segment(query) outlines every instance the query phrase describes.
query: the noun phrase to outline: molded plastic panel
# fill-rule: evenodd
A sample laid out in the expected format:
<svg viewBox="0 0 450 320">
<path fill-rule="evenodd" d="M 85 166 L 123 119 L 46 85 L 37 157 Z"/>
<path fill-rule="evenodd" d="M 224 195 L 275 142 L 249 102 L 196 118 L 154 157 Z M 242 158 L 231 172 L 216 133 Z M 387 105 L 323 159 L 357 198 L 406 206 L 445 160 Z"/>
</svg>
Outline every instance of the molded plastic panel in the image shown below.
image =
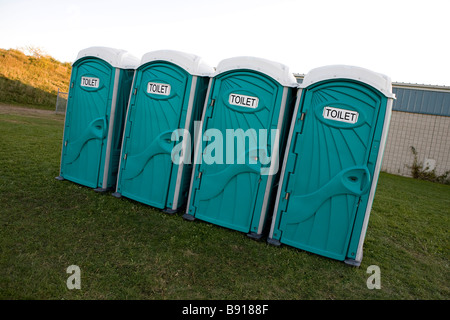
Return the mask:
<svg viewBox="0 0 450 320">
<path fill-rule="evenodd" d="M 355 253 L 348 253 L 350 241 L 358 242 L 375 168 L 384 117 L 386 97 L 366 85 L 350 80 L 331 80 L 319 83 L 304 90 L 292 138 L 276 215 L 275 227 L 272 238 L 289 245 L 315 253 L 339 260 L 354 258 Z"/>
<path fill-rule="evenodd" d="M 70 90 L 65 125 L 61 166 L 61 174 L 64 178 L 93 188 L 97 187 L 102 179 L 102 172 L 103 166 L 101 160 L 105 150 L 105 141 L 108 131 L 108 119 L 114 80 L 114 69 L 107 63 L 102 60 L 89 58 L 75 63 L 71 78 L 73 86 Z"/>
<path fill-rule="evenodd" d="M 171 140 L 173 130 L 184 127 L 185 112 L 187 108 L 192 78 L 186 71 L 174 64 L 158 61 L 142 65 L 137 71 L 133 91 L 128 110 L 127 120 L 125 129 L 120 171 L 117 187 L 117 192 L 128 198 L 162 209 L 168 207 L 168 196 L 170 181 L 176 179 L 178 165 L 172 163 L 171 151 L 177 142 Z"/>
<path fill-rule="evenodd" d="M 266 154 L 270 157 L 273 147 L 271 140 L 272 129 L 277 129 L 278 120 L 283 98 L 283 87 L 278 83 L 269 77 L 260 73 L 248 70 L 235 70 L 222 73 L 214 78 L 209 99 L 206 108 L 202 131 L 204 135 L 201 147 L 202 153 L 202 163 L 195 166 L 192 184 L 191 199 L 187 214 L 205 221 L 243 232 L 257 232 L 259 225 L 267 184 L 275 181 L 270 176 L 261 174 L 261 168 L 267 168 L 271 163 L 261 163 L 261 155 Z M 258 149 L 260 140 L 264 136 L 267 143 L 262 145 L 262 150 Z M 237 148 L 240 142 L 244 148 Z"/>
</svg>

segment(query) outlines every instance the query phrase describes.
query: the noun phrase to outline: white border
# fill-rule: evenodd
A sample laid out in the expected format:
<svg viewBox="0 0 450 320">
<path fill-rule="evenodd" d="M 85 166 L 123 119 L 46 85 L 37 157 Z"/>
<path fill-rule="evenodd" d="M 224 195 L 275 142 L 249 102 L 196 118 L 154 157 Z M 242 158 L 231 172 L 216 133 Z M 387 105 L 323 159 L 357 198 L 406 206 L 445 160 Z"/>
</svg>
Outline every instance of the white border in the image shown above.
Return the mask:
<svg viewBox="0 0 450 320">
<path fill-rule="evenodd" d="M 189 74 L 197 76 L 211 76 L 214 72 L 214 68 L 210 66 L 200 57 L 196 55 L 173 50 L 159 50 L 155 51 L 149 52 L 143 55 L 140 62 L 140 66 L 153 61 L 165 61 L 173 63 L 179 66 L 188 72 Z"/>
<path fill-rule="evenodd" d="M 306 88 L 317 82 L 332 79 L 351 79 L 365 83 L 376 89 L 389 98 L 393 98 L 394 96 L 392 92 L 392 84 L 391 80 L 388 76 L 363 68 L 354 66 L 342 65 L 331 65 L 329 66 L 325 66 L 313 69 L 306 74 L 300 87 Z"/>
<path fill-rule="evenodd" d="M 272 221 L 268 238 L 272 239 L 276 221 L 279 202 L 283 186 L 285 173 L 288 157 L 290 152 L 292 139 L 295 125 L 298 114 L 299 109 L 299 105 L 302 95 L 302 89 L 297 90 L 297 96 L 296 103 L 294 109 L 290 126 L 290 130 L 286 144 L 285 152 L 283 161 L 282 170 L 280 174 L 280 178 L 279 180 L 277 194 L 275 202 L 274 211 L 272 217 Z"/>
<path fill-rule="evenodd" d="M 80 59 L 87 57 L 93 57 L 101 59 L 107 62 L 112 66 L 116 68 L 125 69 L 136 69 L 139 64 L 139 59 L 131 54 L 124 50 L 114 48 L 104 47 L 91 47 L 84 49 L 79 52 L 76 59 L 74 63 Z"/>
<path fill-rule="evenodd" d="M 194 100 L 195 96 L 195 92 L 197 83 L 197 76 L 193 76 L 191 86 L 187 112 L 184 128 L 182 146 L 181 150 L 183 155 L 182 160 L 178 167 L 176 183 L 175 190 L 172 207 L 172 210 L 176 210 L 178 206 L 178 200 L 180 192 L 181 187 L 181 183 L 184 165 L 185 164 L 186 156 L 187 139 L 189 134 L 189 130 L 192 114 Z"/>
<path fill-rule="evenodd" d="M 383 129 L 382 134 L 380 141 L 380 146 L 377 158 L 377 160 L 373 176 L 372 184 L 369 196 L 364 219 L 362 230 L 360 237 L 356 256 L 354 260 L 360 263 L 362 261 L 363 249 L 363 244 L 364 242 L 368 224 L 373 202 L 376 188 L 381 167 L 382 160 L 386 143 L 392 111 L 393 98 L 389 98 L 387 104 L 385 117 L 383 125 Z"/>
<path fill-rule="evenodd" d="M 114 123 L 116 110 L 117 98 L 119 84 L 120 74 L 120 69 L 115 67 L 115 72 L 112 101 L 110 108 L 110 118 L 108 131 L 107 142 L 105 157 L 105 162 L 103 175 L 102 188 L 107 189 L 108 178 L 108 174 L 110 165 L 111 151 L 112 137 L 114 129 Z"/>
<path fill-rule="evenodd" d="M 276 139 L 275 144 L 272 150 L 272 156 L 271 165 L 269 171 L 269 175 L 267 180 L 262 209 L 261 210 L 260 217 L 257 234 L 261 234 L 264 225 L 265 219 L 267 212 L 267 207 L 270 193 L 272 188 L 272 184 L 274 167 L 277 162 L 279 166 L 279 148 L 281 136 L 281 127 L 284 119 L 284 115 L 287 102 L 288 88 L 284 87 L 278 122 L 277 126 L 277 130 L 278 139 Z M 273 156 L 277 157 L 276 158 L 276 162 L 274 162 Z"/>
<path fill-rule="evenodd" d="M 236 57 L 223 60 L 219 62 L 215 75 L 229 71 L 233 70 L 242 69 L 248 69 L 260 72 L 265 74 L 269 76 L 279 83 L 283 86 L 288 87 L 299 87 L 296 79 L 287 66 L 283 64 L 261 58 L 246 56 L 242 56 L 240 57 Z"/>
<path fill-rule="evenodd" d="M 194 137 L 197 134 L 197 141 L 195 142 L 194 161 L 192 169 L 190 185 L 188 196 L 188 198 L 186 208 L 186 214 L 190 215 L 189 214 L 189 209 L 191 200 L 191 196 L 193 188 L 193 184 L 195 175 L 195 172 L 196 166 L 201 163 L 197 163 L 197 156 L 202 144 L 202 134 L 203 126 L 205 118 L 206 111 L 208 107 L 210 91 L 211 89 L 213 78 L 210 78 L 209 82 L 205 101 L 204 105 L 203 110 L 201 121 L 199 128 L 200 132 L 196 133 L 195 132 L 194 133 Z"/>
<path fill-rule="evenodd" d="M 128 120 L 130 104 L 132 96 L 133 96 L 134 86 L 136 78 L 137 72 L 134 72 L 132 84 L 130 90 L 130 92 L 126 111 L 126 115 L 125 118 L 123 131 L 122 136 L 121 148 L 119 161 L 117 178 L 115 191 L 117 192 L 117 191 L 119 184 L 120 177 L 122 172 L 121 168 L 121 164 L 124 150 L 123 147 L 125 139 L 125 135 L 127 127 L 127 120 Z"/>
</svg>

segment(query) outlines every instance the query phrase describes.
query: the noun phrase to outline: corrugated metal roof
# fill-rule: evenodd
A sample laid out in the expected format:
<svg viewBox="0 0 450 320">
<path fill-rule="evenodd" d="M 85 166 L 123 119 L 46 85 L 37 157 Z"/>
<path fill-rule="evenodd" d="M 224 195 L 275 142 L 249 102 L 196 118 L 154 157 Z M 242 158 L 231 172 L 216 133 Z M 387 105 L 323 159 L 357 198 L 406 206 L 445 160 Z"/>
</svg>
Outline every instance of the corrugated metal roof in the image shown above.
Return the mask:
<svg viewBox="0 0 450 320">
<path fill-rule="evenodd" d="M 393 110 L 398 111 L 445 116 L 450 116 L 450 88 L 444 87 L 436 88 L 438 87 L 419 86 L 413 85 L 409 86 L 401 84 L 403 85 L 393 85 L 393 92 L 396 96 L 396 99 L 393 104 Z"/>
<path fill-rule="evenodd" d="M 414 113 L 426 114 L 444 116 L 450 116 L 450 87 L 446 86 L 440 86 L 404 83 L 392 83 L 392 90 L 396 97 L 393 103 L 393 110 Z M 302 74 L 294 74 L 298 83 L 302 83 L 304 75 Z"/>
<path fill-rule="evenodd" d="M 301 84 L 303 81 L 305 74 L 302 74 L 294 73 L 294 76 L 299 84 Z"/>
</svg>

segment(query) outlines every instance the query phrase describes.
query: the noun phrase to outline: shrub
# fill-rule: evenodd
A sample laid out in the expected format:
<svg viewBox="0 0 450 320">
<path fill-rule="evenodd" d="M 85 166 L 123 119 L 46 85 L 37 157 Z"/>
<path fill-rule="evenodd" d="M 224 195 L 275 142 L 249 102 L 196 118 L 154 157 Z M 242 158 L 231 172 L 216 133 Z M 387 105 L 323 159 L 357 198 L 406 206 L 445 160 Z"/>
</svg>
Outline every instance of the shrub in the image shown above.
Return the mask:
<svg viewBox="0 0 450 320">
<path fill-rule="evenodd" d="M 411 174 L 413 178 L 417 179 L 430 181 L 439 183 L 450 184 L 450 180 L 449 173 L 450 175 L 450 170 L 441 175 L 437 175 L 435 169 L 432 170 L 428 167 L 423 168 L 423 163 L 418 160 L 418 153 L 414 146 L 410 146 L 411 150 L 414 156 L 413 164 L 411 166 L 407 165 L 406 166 L 411 169 Z"/>
</svg>

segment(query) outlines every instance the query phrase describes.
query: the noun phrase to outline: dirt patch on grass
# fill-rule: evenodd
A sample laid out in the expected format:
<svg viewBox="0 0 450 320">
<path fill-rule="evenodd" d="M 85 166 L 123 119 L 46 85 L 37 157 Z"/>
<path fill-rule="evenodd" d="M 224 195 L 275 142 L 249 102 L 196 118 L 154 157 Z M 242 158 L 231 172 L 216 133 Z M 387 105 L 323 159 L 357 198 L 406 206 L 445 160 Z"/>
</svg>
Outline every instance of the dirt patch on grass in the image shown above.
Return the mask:
<svg viewBox="0 0 450 320">
<path fill-rule="evenodd" d="M 3 104 L 0 103 L 0 114 L 4 114 L 23 115 L 33 117 L 43 118 L 64 121 L 65 114 L 57 113 L 52 110 L 37 109 L 28 107 L 19 106 L 15 106 Z"/>
</svg>

